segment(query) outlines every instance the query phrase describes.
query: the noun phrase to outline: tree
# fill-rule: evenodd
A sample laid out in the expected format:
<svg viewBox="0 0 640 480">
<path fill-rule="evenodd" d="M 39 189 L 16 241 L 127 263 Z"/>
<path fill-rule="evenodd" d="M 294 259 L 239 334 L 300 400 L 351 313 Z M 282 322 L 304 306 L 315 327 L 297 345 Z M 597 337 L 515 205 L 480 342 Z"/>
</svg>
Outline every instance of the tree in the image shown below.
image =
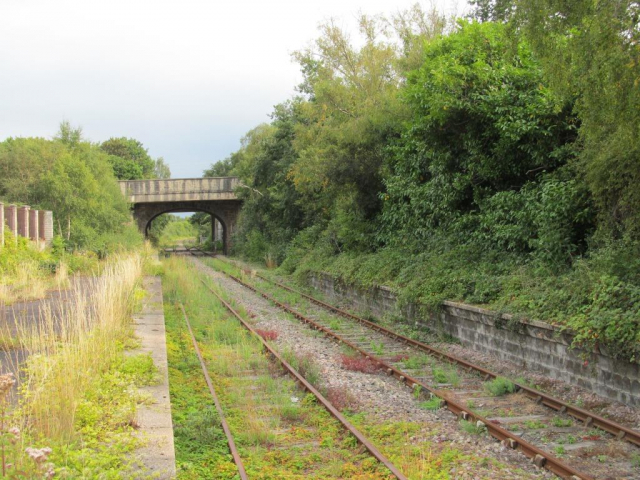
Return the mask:
<svg viewBox="0 0 640 480">
<path fill-rule="evenodd" d="M 572 174 L 565 170 L 574 157 L 577 121 L 571 113 L 571 105 L 561 102 L 543 83 L 542 72 L 524 41 L 511 50 L 507 28 L 500 24 L 461 23 L 459 31 L 432 43 L 427 49 L 423 65 L 410 77 L 403 95 L 413 113 L 400 138 L 390 150 L 390 174 L 385 180 L 387 192 L 382 195 L 385 204 L 381 224 L 384 233 L 381 237 L 385 242 L 420 245 L 437 231 L 455 231 L 459 242 L 465 238 L 520 252 L 536 249 L 552 251 L 562 260 L 568 260 L 566 253 L 583 244 L 589 229 L 582 219 L 587 205 L 579 184 L 572 183 Z M 562 225 L 536 217 L 539 210 L 563 221 Z M 550 237 L 549 231 L 569 232 L 540 245 L 535 241 Z M 567 210 L 551 214 L 551 206 L 540 202 L 550 202 Z M 546 186 L 546 194 L 539 194 L 538 184 Z"/>
<path fill-rule="evenodd" d="M 515 0 L 469 0 L 469 3 L 473 8 L 471 15 L 472 18 L 482 22 L 494 21 L 495 22 L 503 22 L 511 19 L 515 11 Z"/>
<path fill-rule="evenodd" d="M 399 128 L 408 113 L 405 105 L 399 101 L 398 92 L 404 82 L 407 69 L 416 64 L 425 43 L 443 33 L 446 27 L 444 18 L 432 12 L 428 14 L 417 7 L 392 19 L 361 16 L 359 21 L 362 46 L 355 48 L 348 34 L 330 21 L 320 27 L 320 36 L 312 47 L 294 54 L 294 58 L 300 63 L 305 79 L 299 90 L 307 96 L 308 101 L 299 105 L 300 115 L 306 119 L 296 124 L 294 146 L 299 158 L 291 165 L 290 177 L 301 197 L 301 203 L 312 222 L 332 222 L 337 244 L 341 243 L 339 233 L 369 225 L 379 212 L 381 205 L 378 193 L 383 187 L 382 174 L 385 145 L 399 134 Z M 359 247 L 366 248 L 371 246 L 365 240 Z"/>
<path fill-rule="evenodd" d="M 167 179 L 171 178 L 171 173 L 170 168 L 166 162 L 164 161 L 163 157 L 160 157 L 154 161 L 154 177 L 160 179 Z"/>
<path fill-rule="evenodd" d="M 64 144 L 69 146 L 73 146 L 78 144 L 83 140 L 82 131 L 82 127 L 73 128 L 68 120 L 63 120 L 60 124 L 58 133 L 54 137 L 55 140 L 59 141 Z"/>
<path fill-rule="evenodd" d="M 84 141 L 65 141 L 75 136 L 65 134 L 52 141 L 36 138 L 24 138 L 8 139 L 0 144 L 0 197 L 9 201 L 26 203 L 35 208 L 52 210 L 56 220 L 55 231 L 65 237 L 71 247 L 92 249 L 103 251 L 108 239 L 124 232 L 127 228 L 131 228 L 129 207 L 115 180 L 108 155 L 97 146 Z"/>
<path fill-rule="evenodd" d="M 143 174 L 142 167 L 136 162 L 113 155 L 109 155 L 108 160 L 112 167 L 115 177 L 119 180 L 128 180 L 143 179 Z"/>
<path fill-rule="evenodd" d="M 116 162 L 120 171 L 129 173 L 137 171 L 136 166 L 139 167 L 142 173 L 140 178 L 153 178 L 155 174 L 156 162 L 151 158 L 141 142 L 131 138 L 119 137 L 121 138 L 111 138 L 100 145 L 102 150 L 110 155 L 123 159 L 126 162 L 120 161 Z M 117 177 L 120 179 L 134 179 L 132 178 L 125 178 Z"/>
<path fill-rule="evenodd" d="M 555 92 L 575 102 L 575 110 L 581 120 L 580 137 L 583 149 L 580 156 L 582 169 L 599 210 L 600 229 L 607 235 L 640 239 L 640 102 L 640 3 L 634 0 L 610 0 L 571 2 L 560 0 L 541 0 L 534 2 L 518 0 L 514 23 L 526 36 L 543 65 Z"/>
</svg>

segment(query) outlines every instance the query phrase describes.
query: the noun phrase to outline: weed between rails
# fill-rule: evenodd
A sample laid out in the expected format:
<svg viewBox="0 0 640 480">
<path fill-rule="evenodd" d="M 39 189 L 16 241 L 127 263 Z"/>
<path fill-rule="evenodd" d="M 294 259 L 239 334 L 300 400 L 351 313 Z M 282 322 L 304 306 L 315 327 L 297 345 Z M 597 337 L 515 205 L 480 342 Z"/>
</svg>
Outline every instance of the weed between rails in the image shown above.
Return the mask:
<svg viewBox="0 0 640 480">
<path fill-rule="evenodd" d="M 276 340 L 278 337 L 278 333 L 277 331 L 269 330 L 264 330 L 256 329 L 256 332 L 264 339 L 270 341 Z"/>
<path fill-rule="evenodd" d="M 349 355 L 341 354 L 340 357 L 341 366 L 347 370 L 371 374 L 379 372 L 383 367 L 378 363 L 367 357 L 359 355 Z"/>
<path fill-rule="evenodd" d="M 485 390 L 492 396 L 502 396 L 516 391 L 516 387 L 514 383 L 510 380 L 504 377 L 497 377 L 491 381 L 485 383 L 484 386 Z"/>
<path fill-rule="evenodd" d="M 297 478 L 340 478 L 385 479 L 389 476 L 381 465 L 358 448 L 353 437 L 319 405 L 314 397 L 299 389 L 293 381 L 269 361 L 257 339 L 249 335 L 238 322 L 227 314 L 215 298 L 201 284 L 193 266 L 182 259 L 168 259 L 164 284 L 168 342 L 170 383 L 179 479 L 213 478 L 224 479 L 234 478 L 237 472 L 230 459 L 225 439 L 220 436 L 219 420 L 209 407 L 211 403 L 180 312 L 174 305 L 178 301 L 184 304 L 223 407 L 229 425 L 250 478 L 264 479 Z M 284 357 L 312 383 L 319 382 L 319 372 L 311 357 L 297 355 L 288 351 Z M 235 306 L 242 316 L 246 315 L 241 307 Z"/>
<path fill-rule="evenodd" d="M 447 432 L 441 432 L 438 426 L 432 422 L 427 423 L 380 419 L 377 415 L 364 411 L 365 407 L 344 388 L 321 388 L 322 393 L 348 417 L 350 421 L 382 451 L 408 478 L 443 480 L 453 478 L 500 478 L 509 467 L 490 457 L 482 456 L 472 452 L 464 452 L 453 446 L 447 441 L 438 438 L 447 437 Z M 458 384 L 459 380 L 454 369 L 436 367 L 432 358 L 425 354 L 408 356 L 404 355 L 399 356 L 393 361 L 404 362 L 405 368 L 412 369 L 435 368 L 437 376 L 445 383 Z M 223 270 L 237 276 L 241 274 L 239 269 L 219 260 L 206 259 L 205 263 L 215 269 Z M 427 410 L 439 410 L 442 406 L 442 401 L 435 397 L 420 403 L 421 407 Z M 342 346 L 342 358 L 348 358 L 347 363 L 358 363 L 356 352 L 349 348 Z M 342 319 L 332 324 L 331 316 L 324 313 L 319 315 L 324 324 L 328 322 L 333 330 L 342 328 Z M 364 478 L 350 472 L 353 466 L 343 465 L 343 473 L 350 473 L 337 478 Z M 468 428 L 471 435 L 484 434 L 473 424 L 463 424 L 462 429 Z M 282 293 L 271 285 L 262 283 L 260 288 L 273 294 Z M 535 474 L 530 474 L 517 469 L 517 478 L 535 478 Z M 421 398 L 418 391 L 417 400 Z"/>
</svg>

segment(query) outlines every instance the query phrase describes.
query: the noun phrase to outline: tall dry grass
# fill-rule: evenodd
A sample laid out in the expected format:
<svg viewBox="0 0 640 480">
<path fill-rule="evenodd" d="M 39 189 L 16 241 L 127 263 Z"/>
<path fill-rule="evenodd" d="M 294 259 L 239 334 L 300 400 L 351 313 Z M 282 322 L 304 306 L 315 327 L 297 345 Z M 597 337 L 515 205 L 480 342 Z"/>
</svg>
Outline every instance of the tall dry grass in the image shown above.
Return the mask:
<svg viewBox="0 0 640 480">
<path fill-rule="evenodd" d="M 142 273 L 142 258 L 137 254 L 116 258 L 107 265 L 99 276 L 84 284 L 76 284 L 72 289 L 70 300 L 42 310 L 39 322 L 21 323 L 17 326 L 20 349 L 28 354 L 21 380 L 20 399 L 17 414 L 21 423 L 37 436 L 64 441 L 72 439 L 74 435 L 74 423 L 78 404 L 85 394 L 92 379 L 108 369 L 116 357 L 120 347 L 129 335 L 132 309 L 135 302 L 135 292 Z"/>
</svg>

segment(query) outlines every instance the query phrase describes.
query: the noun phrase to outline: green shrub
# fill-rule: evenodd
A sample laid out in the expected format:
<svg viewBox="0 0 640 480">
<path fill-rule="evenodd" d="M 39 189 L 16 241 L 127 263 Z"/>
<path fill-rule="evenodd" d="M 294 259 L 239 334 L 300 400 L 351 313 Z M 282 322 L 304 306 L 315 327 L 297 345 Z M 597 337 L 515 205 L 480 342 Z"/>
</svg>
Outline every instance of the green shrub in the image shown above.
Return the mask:
<svg viewBox="0 0 640 480">
<path fill-rule="evenodd" d="M 425 409 L 434 411 L 439 409 L 443 407 L 442 399 L 434 396 L 430 399 L 426 401 L 420 403 L 420 407 Z"/>
<path fill-rule="evenodd" d="M 485 383 L 484 387 L 490 395 L 495 396 L 500 396 L 515 392 L 516 388 L 515 384 L 510 380 L 504 377 L 497 377 L 491 381 Z"/>
</svg>

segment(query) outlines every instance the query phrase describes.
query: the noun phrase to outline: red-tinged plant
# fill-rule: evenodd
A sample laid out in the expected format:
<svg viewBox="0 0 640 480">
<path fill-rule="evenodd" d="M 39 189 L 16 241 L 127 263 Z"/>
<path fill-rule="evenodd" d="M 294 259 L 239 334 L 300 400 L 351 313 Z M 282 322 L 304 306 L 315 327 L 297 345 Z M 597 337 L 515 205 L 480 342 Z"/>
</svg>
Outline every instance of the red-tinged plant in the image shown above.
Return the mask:
<svg viewBox="0 0 640 480">
<path fill-rule="evenodd" d="M 263 330 L 257 329 L 256 331 L 263 339 L 271 341 L 277 339 L 279 335 L 277 331 L 271 330 Z"/>
<path fill-rule="evenodd" d="M 390 361 L 393 362 L 401 362 L 406 360 L 410 358 L 409 355 L 403 354 L 398 354 L 390 358 Z"/>
<path fill-rule="evenodd" d="M 370 374 L 375 373 L 383 368 L 380 364 L 376 362 L 369 358 L 362 356 L 351 356 L 343 354 L 340 357 L 342 367 L 347 370 L 356 371 Z"/>
<path fill-rule="evenodd" d="M 340 411 L 349 410 L 356 411 L 359 405 L 355 397 L 344 387 L 328 387 L 325 392 L 325 396 L 332 405 Z"/>
</svg>

